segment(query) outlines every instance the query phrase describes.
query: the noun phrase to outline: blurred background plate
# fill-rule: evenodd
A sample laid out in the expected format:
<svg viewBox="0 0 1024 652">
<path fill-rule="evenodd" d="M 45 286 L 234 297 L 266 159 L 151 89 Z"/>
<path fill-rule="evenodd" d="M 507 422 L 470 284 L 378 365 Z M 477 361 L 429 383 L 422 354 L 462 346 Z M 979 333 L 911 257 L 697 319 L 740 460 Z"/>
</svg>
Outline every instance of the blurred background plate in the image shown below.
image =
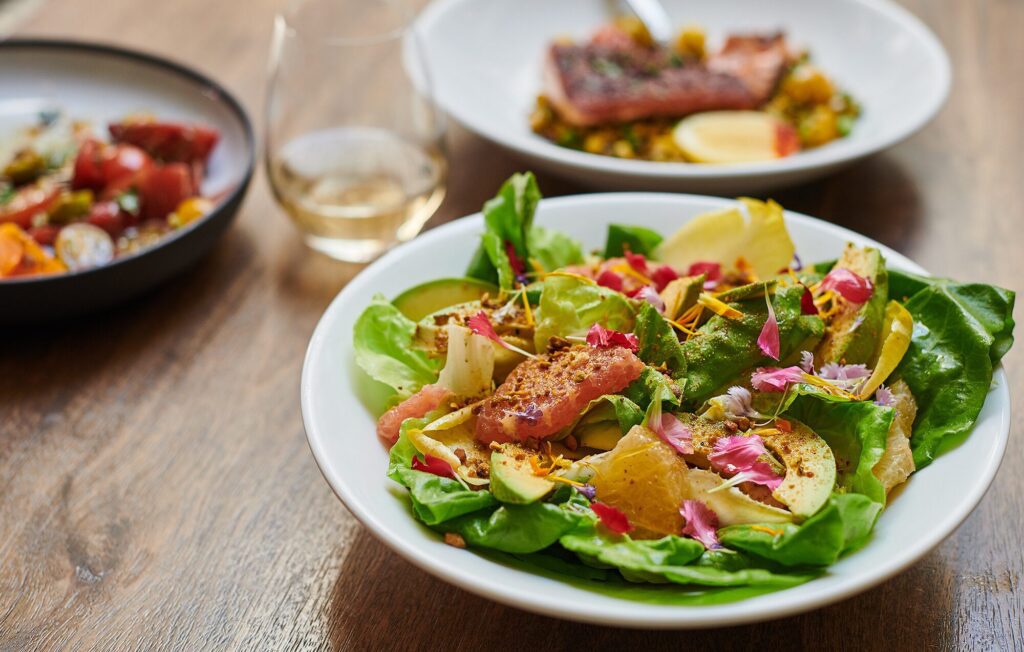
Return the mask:
<svg viewBox="0 0 1024 652">
<path fill-rule="evenodd" d="M 785 31 L 791 46 L 810 50 L 813 61 L 863 105 L 863 113 L 848 137 L 780 160 L 723 166 L 620 159 L 560 147 L 531 132 L 528 119 L 541 87 L 541 62 L 549 42 L 562 35 L 582 40 L 614 16 L 615 3 L 601 0 L 488 0 L 441 0 L 429 6 L 420 19 L 419 30 L 432 72 L 438 101 L 454 118 L 476 133 L 523 156 L 531 164 L 602 189 L 668 190 L 720 194 L 751 194 L 813 179 L 894 145 L 922 128 L 939 111 L 947 96 L 952 78 L 947 54 L 932 32 L 908 11 L 885 0 L 662 0 L 677 29 L 692 24 L 706 29 L 711 47 L 718 47 L 726 33 Z"/>
<path fill-rule="evenodd" d="M 0 280 L 0 325 L 56 319 L 106 307 L 143 292 L 189 267 L 208 251 L 231 222 L 240 205 L 252 175 L 254 163 L 254 138 L 249 118 L 237 100 L 220 85 L 194 70 L 152 55 L 99 44 L 54 40 L 12 40 L 0 42 L 0 138 L 34 121 L 41 110 L 60 110 L 73 119 L 87 120 L 100 128 L 131 113 L 147 112 L 162 120 L 205 123 L 220 131 L 221 140 L 213 152 L 202 187 L 202 195 L 219 197 L 214 209 L 204 217 L 163 237 L 157 244 L 97 268 L 51 276 Z"/>
</svg>

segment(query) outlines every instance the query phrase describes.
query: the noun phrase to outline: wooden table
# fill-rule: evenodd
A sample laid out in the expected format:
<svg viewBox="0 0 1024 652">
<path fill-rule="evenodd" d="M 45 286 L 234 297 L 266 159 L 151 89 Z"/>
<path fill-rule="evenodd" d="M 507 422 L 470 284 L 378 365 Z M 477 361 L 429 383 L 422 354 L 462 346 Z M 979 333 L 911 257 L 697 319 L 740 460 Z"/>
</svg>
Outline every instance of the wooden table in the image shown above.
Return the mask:
<svg viewBox="0 0 1024 652">
<path fill-rule="evenodd" d="M 0 352 L 0 649 L 380 648 L 453 647 L 483 649 L 523 645 L 553 647 L 711 645 L 908 650 L 941 648 L 1022 649 L 1024 612 L 1024 448 L 1018 438 L 1024 425 L 1024 346 L 1019 345 L 1005 360 L 1017 395 L 1013 434 L 1001 472 L 981 505 L 956 534 L 906 573 L 858 597 L 806 615 L 755 626 L 693 633 L 642 633 L 566 623 L 499 606 L 443 583 L 403 561 L 367 533 L 336 499 L 318 472 L 304 438 L 298 403 L 299 372 L 307 339 L 328 302 L 358 270 L 305 252 L 258 174 L 235 227 L 200 266 L 146 297 L 106 313 L 63 324 L 3 334 Z M 956 82 L 948 105 L 933 125 L 894 150 L 817 184 L 775 195 L 785 206 L 849 226 L 896 248 L 935 272 L 1024 290 L 1020 275 L 1024 243 L 1024 130 L 1018 125 L 1024 101 L 1024 3 L 1004 1 L 911 0 L 910 8 L 924 17 L 952 53 Z M 237 93 L 259 125 L 273 0 L 141 2 L 50 0 L 18 31 L 27 34 L 107 40 L 169 56 L 206 71 Z M 453 171 L 448 198 L 432 225 L 475 211 L 520 162 L 457 128 L 450 138 Z M 548 196 L 581 189 L 544 174 L 540 183 Z"/>
</svg>

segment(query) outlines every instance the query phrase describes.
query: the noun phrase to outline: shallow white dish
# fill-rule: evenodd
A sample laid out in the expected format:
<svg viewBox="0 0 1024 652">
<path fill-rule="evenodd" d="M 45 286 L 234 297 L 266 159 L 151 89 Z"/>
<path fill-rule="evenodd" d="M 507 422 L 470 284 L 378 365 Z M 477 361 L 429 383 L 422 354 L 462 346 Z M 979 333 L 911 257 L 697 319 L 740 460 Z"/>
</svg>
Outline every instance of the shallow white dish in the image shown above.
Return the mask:
<svg viewBox="0 0 1024 652">
<path fill-rule="evenodd" d="M 366 391 L 366 378 L 354 363 L 351 344 L 353 323 L 377 291 L 392 297 L 410 286 L 427 279 L 462 275 L 483 230 L 480 214 L 439 227 L 392 251 L 361 273 L 333 301 L 314 332 L 306 355 L 301 384 L 302 413 L 310 447 L 325 478 L 348 508 L 378 538 L 409 561 L 444 580 L 484 597 L 541 614 L 609 625 L 679 628 L 735 624 L 785 616 L 830 604 L 871 587 L 909 567 L 953 532 L 979 502 L 995 475 L 1004 452 L 1009 430 L 1010 401 L 1004 371 L 997 368 L 993 385 L 975 429 L 966 442 L 914 476 L 881 516 L 872 539 L 864 548 L 840 560 L 821 577 L 797 587 L 728 604 L 684 607 L 646 604 L 603 595 L 495 563 L 472 552 L 453 548 L 412 518 L 403 496 L 405 490 L 385 477 L 387 453 L 375 435 L 375 418 L 359 396 Z M 602 247 L 608 222 L 644 225 L 667 235 L 696 214 L 729 204 L 728 200 L 686 195 L 623 193 L 587 195 L 541 201 L 537 216 L 539 224 L 560 229 L 581 240 L 587 249 Z M 881 248 L 891 267 L 919 273 L 924 270 L 903 256 L 851 231 L 799 214 L 786 213 L 787 224 L 804 262 L 836 258 L 847 241 Z"/>
<path fill-rule="evenodd" d="M 530 132 L 528 117 L 541 86 L 541 61 L 549 41 L 563 34 L 582 39 L 611 18 L 610 3 L 599 0 L 441 0 L 428 6 L 417 24 L 439 102 L 454 118 L 476 133 L 523 156 L 532 165 L 605 189 L 664 190 L 724 194 L 751 193 L 810 180 L 894 145 L 922 128 L 944 104 L 951 80 L 949 58 L 933 33 L 908 11 L 885 0 L 702 0 L 662 0 L 676 25 L 697 24 L 706 28 L 712 43 L 719 43 L 726 33 L 785 30 L 793 46 L 809 48 L 814 60 L 861 103 L 864 110 L 851 135 L 825 146 L 776 161 L 726 166 L 627 160 L 564 149 Z"/>
</svg>

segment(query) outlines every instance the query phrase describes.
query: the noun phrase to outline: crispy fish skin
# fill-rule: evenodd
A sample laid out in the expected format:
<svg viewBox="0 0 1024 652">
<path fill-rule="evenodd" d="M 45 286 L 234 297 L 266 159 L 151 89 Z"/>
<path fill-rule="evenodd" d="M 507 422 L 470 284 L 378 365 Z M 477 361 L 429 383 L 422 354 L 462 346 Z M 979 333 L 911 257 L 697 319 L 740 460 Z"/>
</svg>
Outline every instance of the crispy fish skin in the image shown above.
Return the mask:
<svg viewBox="0 0 1024 652">
<path fill-rule="evenodd" d="M 475 435 L 482 443 L 540 440 L 550 436 L 572 423 L 589 402 L 603 395 L 619 392 L 640 376 L 645 364 L 630 351 L 620 347 L 600 349 L 577 345 L 528 359 L 516 367 L 492 396 L 483 402 L 477 415 Z"/>
<path fill-rule="evenodd" d="M 549 48 L 544 68 L 545 93 L 564 120 L 578 126 L 593 126 L 656 117 L 681 117 L 694 113 L 713 110 L 747 110 L 757 108 L 769 98 L 790 60 L 783 35 L 769 37 L 751 36 L 732 36 L 722 51 L 709 57 L 706 63 L 680 62 L 667 50 L 637 46 L 627 47 L 597 43 L 575 44 L 556 43 Z"/>
</svg>

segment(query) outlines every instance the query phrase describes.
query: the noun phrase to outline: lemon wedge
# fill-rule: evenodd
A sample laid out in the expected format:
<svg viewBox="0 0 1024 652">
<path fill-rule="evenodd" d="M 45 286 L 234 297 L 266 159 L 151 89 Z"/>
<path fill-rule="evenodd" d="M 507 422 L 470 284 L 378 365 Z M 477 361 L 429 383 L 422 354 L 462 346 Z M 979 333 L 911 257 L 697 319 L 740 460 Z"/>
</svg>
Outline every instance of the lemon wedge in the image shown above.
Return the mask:
<svg viewBox="0 0 1024 652">
<path fill-rule="evenodd" d="M 775 117 L 761 111 L 717 111 L 694 114 L 680 121 L 673 131 L 673 138 L 686 157 L 693 162 L 723 164 L 753 162 L 778 159 L 789 155 L 799 150 L 799 139 L 795 130 L 792 126 Z"/>
</svg>

